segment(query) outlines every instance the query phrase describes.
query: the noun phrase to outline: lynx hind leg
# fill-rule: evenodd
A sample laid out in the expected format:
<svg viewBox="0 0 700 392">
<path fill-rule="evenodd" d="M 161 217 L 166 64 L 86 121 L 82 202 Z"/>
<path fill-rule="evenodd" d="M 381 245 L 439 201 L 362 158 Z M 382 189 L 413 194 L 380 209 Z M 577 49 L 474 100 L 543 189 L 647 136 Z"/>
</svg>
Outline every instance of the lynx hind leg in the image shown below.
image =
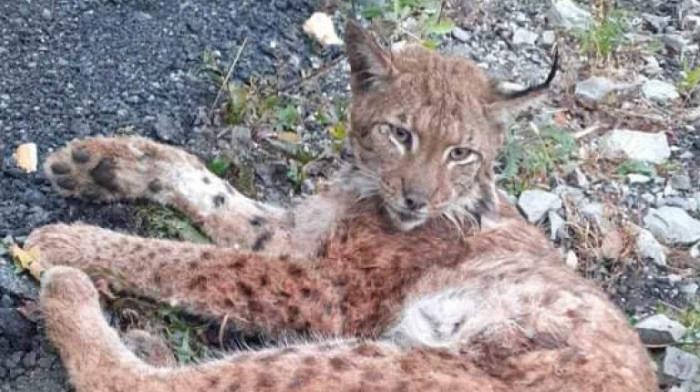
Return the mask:
<svg viewBox="0 0 700 392">
<path fill-rule="evenodd" d="M 44 167 L 46 175 L 57 190 L 64 196 L 76 197 L 99 201 L 112 201 L 120 199 L 147 198 L 159 199 L 159 193 L 164 192 L 171 181 L 174 173 L 185 168 L 189 171 L 200 171 L 203 175 L 207 173 L 203 165 L 194 157 L 181 150 L 153 142 L 147 139 L 136 137 L 122 138 L 91 138 L 74 140 L 65 147 L 55 152 L 48 157 Z M 197 184 L 201 184 L 204 179 L 201 175 Z"/>
</svg>

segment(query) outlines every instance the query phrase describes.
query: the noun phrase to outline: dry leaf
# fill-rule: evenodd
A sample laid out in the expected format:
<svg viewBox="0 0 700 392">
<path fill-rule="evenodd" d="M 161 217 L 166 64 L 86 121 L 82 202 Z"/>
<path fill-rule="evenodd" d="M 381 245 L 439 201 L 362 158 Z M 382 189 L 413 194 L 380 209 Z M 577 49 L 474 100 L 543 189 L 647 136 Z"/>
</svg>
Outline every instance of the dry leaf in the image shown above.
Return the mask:
<svg viewBox="0 0 700 392">
<path fill-rule="evenodd" d="M 14 244 L 10 248 L 10 252 L 15 263 L 24 270 L 27 270 L 34 278 L 39 279 L 44 269 L 39 262 L 40 253 L 39 248 L 35 247 L 25 250 Z"/>
<path fill-rule="evenodd" d="M 293 132 L 283 132 L 277 136 L 278 139 L 290 144 L 296 144 L 294 145 L 301 143 L 301 137 L 297 134 Z"/>
<path fill-rule="evenodd" d="M 332 20 L 329 15 L 321 12 L 316 12 L 304 23 L 303 30 L 306 34 L 312 37 L 325 46 L 334 45 L 342 45 L 343 43 L 336 34 Z"/>
<path fill-rule="evenodd" d="M 27 173 L 36 172 L 38 163 L 37 152 L 37 148 L 36 144 L 32 143 L 26 143 L 19 146 L 18 147 L 15 152 L 14 157 L 19 167 Z"/>
</svg>

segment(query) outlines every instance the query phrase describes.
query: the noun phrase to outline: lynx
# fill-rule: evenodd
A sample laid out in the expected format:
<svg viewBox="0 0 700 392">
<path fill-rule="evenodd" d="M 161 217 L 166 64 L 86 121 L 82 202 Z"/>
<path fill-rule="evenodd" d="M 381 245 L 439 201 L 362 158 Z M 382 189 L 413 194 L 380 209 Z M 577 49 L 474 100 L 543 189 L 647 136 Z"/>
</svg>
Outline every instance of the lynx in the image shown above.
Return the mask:
<svg viewBox="0 0 700 392">
<path fill-rule="evenodd" d="M 74 141 L 46 159 L 45 173 L 61 195 L 101 201 L 143 198 L 177 207 L 195 221 L 216 243 L 211 245 L 139 238 L 81 224 L 46 226 L 31 233 L 26 246 L 39 249 L 41 265 L 49 266 L 41 277 L 41 303 L 49 333 L 78 392 L 388 391 L 512 391 L 631 392 L 658 390 L 648 356 L 635 333 L 601 290 L 566 267 L 539 229 L 529 224 L 496 192 L 493 165 L 507 124 L 517 112 L 541 95 L 555 73 L 542 85 L 515 94 L 500 93 L 473 63 L 413 47 L 390 55 L 358 24 L 348 23 L 346 39 L 353 95 L 350 142 L 355 155 L 328 190 L 286 210 L 248 199 L 184 151 L 140 138 L 94 138 Z M 219 360 L 186 366 L 142 360 L 129 350 L 102 317 L 97 291 L 88 277 L 107 279 L 115 288 L 150 297 L 208 317 L 225 317 L 246 332 L 261 332 L 293 343 L 280 347 L 238 352 Z"/>
</svg>

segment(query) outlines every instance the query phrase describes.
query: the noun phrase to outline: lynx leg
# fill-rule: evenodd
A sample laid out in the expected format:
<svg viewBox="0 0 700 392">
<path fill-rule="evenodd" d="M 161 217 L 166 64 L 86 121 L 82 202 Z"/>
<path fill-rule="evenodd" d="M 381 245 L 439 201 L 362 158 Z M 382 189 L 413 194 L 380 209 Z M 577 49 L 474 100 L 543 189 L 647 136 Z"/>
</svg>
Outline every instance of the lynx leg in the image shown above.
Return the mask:
<svg viewBox="0 0 700 392">
<path fill-rule="evenodd" d="M 342 318 L 340 310 L 340 296 L 337 289 L 328 278 L 322 277 L 314 263 L 267 257 L 253 253 L 243 253 L 227 248 L 173 241 L 147 239 L 129 236 L 87 225 L 52 225 L 33 231 L 25 247 L 40 249 L 40 263 L 46 267 L 58 265 L 77 267 L 91 275 L 105 278 L 119 290 L 125 290 L 183 307 L 199 314 L 214 317 L 227 317 L 239 327 L 254 332 L 265 332 L 276 335 L 300 331 L 313 331 L 333 335 L 341 334 Z"/>
<path fill-rule="evenodd" d="M 446 352 L 416 349 L 402 349 L 390 343 L 344 340 L 243 353 L 219 360 L 189 367 L 171 368 L 155 368 L 141 361 L 120 342 L 117 333 L 107 325 L 101 314 L 96 291 L 87 276 L 77 269 L 65 267 L 53 267 L 42 276 L 41 302 L 45 317 L 49 336 L 56 346 L 78 392 L 223 392 L 238 391 L 242 392 L 323 391 L 435 391 L 506 392 L 506 387 L 460 357 Z"/>
<path fill-rule="evenodd" d="M 225 181 L 212 174 L 197 158 L 180 149 L 160 144 L 138 137 L 117 138 L 90 138 L 73 141 L 48 157 L 45 166 L 46 175 L 61 195 L 105 202 L 118 200 L 143 198 L 170 205 L 184 212 L 194 221 L 219 245 L 272 253 L 288 247 L 287 215 L 283 209 L 263 204 L 245 197 Z"/>
</svg>

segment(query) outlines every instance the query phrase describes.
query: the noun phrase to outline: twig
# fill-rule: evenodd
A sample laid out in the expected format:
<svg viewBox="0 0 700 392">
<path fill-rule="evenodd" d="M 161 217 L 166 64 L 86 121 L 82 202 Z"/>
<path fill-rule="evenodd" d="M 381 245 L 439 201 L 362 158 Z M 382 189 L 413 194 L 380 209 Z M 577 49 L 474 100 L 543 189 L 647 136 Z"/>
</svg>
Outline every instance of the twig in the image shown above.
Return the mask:
<svg viewBox="0 0 700 392">
<path fill-rule="evenodd" d="M 283 92 L 293 87 L 302 85 L 310 80 L 315 78 L 328 72 L 336 66 L 345 58 L 345 54 L 339 55 L 339 57 L 324 65 L 316 71 L 302 78 L 289 83 L 277 89 L 278 92 Z"/>
<path fill-rule="evenodd" d="M 439 24 L 441 20 L 443 14 L 443 10 L 445 5 L 446 0 L 442 0 L 441 3 L 439 12 L 437 20 L 438 25 Z"/>
<path fill-rule="evenodd" d="M 247 35 L 238 51 L 236 56 L 234 60 L 229 68 L 228 72 L 221 85 L 218 91 L 215 99 L 212 105 L 209 116 L 211 117 L 215 109 L 222 92 L 224 88 L 227 84 L 234 70 L 236 65 L 239 60 L 243 50 L 247 44 L 248 38 Z"/>
</svg>

